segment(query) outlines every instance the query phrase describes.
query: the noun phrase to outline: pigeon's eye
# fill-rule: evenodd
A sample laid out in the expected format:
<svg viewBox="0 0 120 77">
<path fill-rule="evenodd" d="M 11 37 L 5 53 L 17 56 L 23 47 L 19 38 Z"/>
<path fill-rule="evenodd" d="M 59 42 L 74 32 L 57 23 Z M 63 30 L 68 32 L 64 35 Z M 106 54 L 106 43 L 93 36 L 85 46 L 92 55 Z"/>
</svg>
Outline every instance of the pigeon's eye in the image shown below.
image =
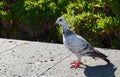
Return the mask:
<svg viewBox="0 0 120 77">
<path fill-rule="evenodd" d="M 59 19 L 60 22 L 62 22 L 62 19 Z"/>
</svg>

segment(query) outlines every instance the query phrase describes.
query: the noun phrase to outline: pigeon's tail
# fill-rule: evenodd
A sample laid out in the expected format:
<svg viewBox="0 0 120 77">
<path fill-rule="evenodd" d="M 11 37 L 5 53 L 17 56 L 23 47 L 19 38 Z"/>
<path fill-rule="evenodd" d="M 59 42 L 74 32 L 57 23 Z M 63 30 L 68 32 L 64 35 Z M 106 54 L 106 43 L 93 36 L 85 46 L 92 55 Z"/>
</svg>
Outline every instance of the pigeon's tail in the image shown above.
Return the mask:
<svg viewBox="0 0 120 77">
<path fill-rule="evenodd" d="M 102 59 L 108 63 L 110 63 L 110 60 L 108 60 L 106 55 L 102 53 L 97 50 L 96 51 L 96 55 L 98 55 L 98 57 Z"/>
<path fill-rule="evenodd" d="M 97 57 L 98 57 L 102 59 L 108 63 L 110 63 L 110 60 L 108 60 L 106 55 L 102 53 L 97 50 L 93 52 L 88 53 L 90 54 L 88 55 L 94 58 Z"/>
<path fill-rule="evenodd" d="M 111 61 L 106 58 L 100 58 L 102 59 L 108 63 L 111 63 L 109 62 Z"/>
</svg>

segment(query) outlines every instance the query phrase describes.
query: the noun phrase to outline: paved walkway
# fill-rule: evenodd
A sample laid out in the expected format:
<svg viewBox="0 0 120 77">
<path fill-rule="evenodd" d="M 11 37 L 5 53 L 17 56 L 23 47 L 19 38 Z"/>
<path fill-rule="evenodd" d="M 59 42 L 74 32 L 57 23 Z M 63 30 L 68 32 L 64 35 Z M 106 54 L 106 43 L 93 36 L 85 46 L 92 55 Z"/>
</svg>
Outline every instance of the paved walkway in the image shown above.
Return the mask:
<svg viewBox="0 0 120 77">
<path fill-rule="evenodd" d="M 72 61 L 76 60 L 76 56 L 68 51 L 63 45 L 59 44 L 55 44 L 38 42 L 24 41 L 16 40 L 4 39 L 0 39 L 0 77 L 120 77 L 120 50 L 115 50 L 107 49 L 95 48 L 109 56 L 108 58 L 110 59 L 111 63 L 107 65 L 106 66 L 106 62 L 105 62 L 100 59 L 95 60 L 89 57 L 83 57 L 82 60 L 86 66 L 81 65 L 81 67 L 77 69 L 73 69 L 69 68 Z"/>
</svg>

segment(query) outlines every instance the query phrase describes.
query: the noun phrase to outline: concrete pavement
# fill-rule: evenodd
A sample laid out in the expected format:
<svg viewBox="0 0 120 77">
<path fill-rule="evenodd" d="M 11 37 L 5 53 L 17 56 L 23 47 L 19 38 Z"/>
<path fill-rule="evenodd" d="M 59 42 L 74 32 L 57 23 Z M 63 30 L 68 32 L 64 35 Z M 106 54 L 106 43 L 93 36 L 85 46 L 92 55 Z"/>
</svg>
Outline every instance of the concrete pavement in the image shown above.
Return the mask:
<svg viewBox="0 0 120 77">
<path fill-rule="evenodd" d="M 77 69 L 75 69 L 69 68 L 71 62 L 77 59 L 75 55 L 70 52 L 64 46 L 60 44 L 55 44 L 38 42 L 26 41 L 17 40 L 5 39 L 0 39 L 0 77 L 120 77 L 120 50 L 115 50 L 107 49 L 95 48 L 97 49 L 103 53 L 107 55 L 111 62 L 111 63 L 107 65 L 105 64 L 107 63 L 100 59 L 95 60 L 89 57 L 84 57 L 82 58 L 82 62 L 87 65 L 81 65 L 81 67 Z"/>
</svg>

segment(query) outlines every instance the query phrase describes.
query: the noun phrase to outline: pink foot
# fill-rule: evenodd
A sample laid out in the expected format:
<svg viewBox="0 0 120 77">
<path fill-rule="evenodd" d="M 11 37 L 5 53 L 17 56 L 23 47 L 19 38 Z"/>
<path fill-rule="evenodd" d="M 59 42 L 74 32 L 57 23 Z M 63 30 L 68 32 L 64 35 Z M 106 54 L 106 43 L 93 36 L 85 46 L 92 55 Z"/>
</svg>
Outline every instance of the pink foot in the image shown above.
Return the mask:
<svg viewBox="0 0 120 77">
<path fill-rule="evenodd" d="M 71 67 L 69 68 L 75 68 L 75 69 L 81 66 L 80 65 L 81 63 L 79 61 L 75 61 L 71 63 Z"/>
</svg>

